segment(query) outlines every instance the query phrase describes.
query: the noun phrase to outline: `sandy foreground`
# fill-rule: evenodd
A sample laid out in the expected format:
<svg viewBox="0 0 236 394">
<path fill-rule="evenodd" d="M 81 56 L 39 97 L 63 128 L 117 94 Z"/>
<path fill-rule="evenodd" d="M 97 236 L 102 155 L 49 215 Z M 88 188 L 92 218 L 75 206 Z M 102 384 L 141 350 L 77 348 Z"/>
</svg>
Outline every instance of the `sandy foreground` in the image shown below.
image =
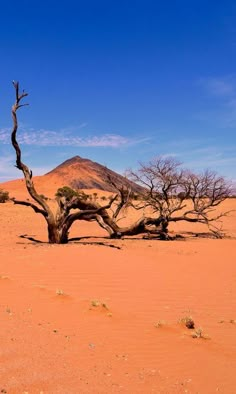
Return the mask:
<svg viewBox="0 0 236 394">
<path fill-rule="evenodd" d="M 7 203 L 0 205 L 1 238 L 0 243 L 0 393 L 147 393 L 222 393 L 227 394 L 236 392 L 236 212 L 224 220 L 224 230 L 230 238 L 220 239 L 196 238 L 189 236 L 184 240 L 165 242 L 132 238 L 120 240 L 110 240 L 106 238 L 106 233 L 94 223 L 76 222 L 72 228 L 71 237 L 82 237 L 69 245 L 50 245 L 46 243 L 46 226 L 43 219 L 28 208 Z M 203 338 L 193 338 L 195 330 L 190 330 L 178 321 L 187 316 L 192 316 L 197 329 L 201 327 Z M 172 230 L 188 232 L 201 229 L 192 225 L 179 224 Z M 236 200 L 227 200 L 224 209 L 236 209 Z M 25 237 L 31 237 L 43 242 L 35 242 Z"/>
</svg>

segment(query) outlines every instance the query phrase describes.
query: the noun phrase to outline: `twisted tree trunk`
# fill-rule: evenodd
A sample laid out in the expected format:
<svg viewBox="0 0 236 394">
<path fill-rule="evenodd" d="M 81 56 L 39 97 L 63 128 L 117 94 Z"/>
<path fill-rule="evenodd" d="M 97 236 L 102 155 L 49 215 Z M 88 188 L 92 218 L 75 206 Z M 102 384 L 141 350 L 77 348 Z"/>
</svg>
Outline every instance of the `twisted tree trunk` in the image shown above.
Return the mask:
<svg viewBox="0 0 236 394">
<path fill-rule="evenodd" d="M 81 205 L 81 210 L 71 215 L 70 210 L 74 208 L 79 208 L 79 199 L 71 203 L 63 200 L 63 198 L 57 200 L 58 206 L 56 214 L 54 214 L 42 195 L 38 194 L 35 188 L 32 177 L 32 171 L 22 162 L 21 155 L 21 150 L 17 138 L 18 125 L 17 114 L 17 110 L 23 106 L 27 105 L 29 104 L 21 104 L 21 102 L 28 94 L 23 91 L 20 95 L 19 88 L 19 83 L 13 81 L 16 97 L 15 103 L 12 107 L 12 111 L 13 127 L 11 137 L 12 145 L 16 153 L 16 167 L 23 172 L 26 186 L 29 194 L 37 204 L 27 201 L 21 201 L 14 199 L 12 201 L 16 204 L 23 205 L 31 207 L 36 213 L 40 213 L 47 222 L 48 238 L 49 243 L 54 243 L 59 244 L 68 242 L 69 230 L 75 220 L 79 220 L 87 215 L 91 214 L 95 215 L 104 209 L 108 209 L 116 198 L 115 195 L 105 207 L 97 206 L 92 206 L 88 203 L 84 202 L 83 209 Z"/>
</svg>

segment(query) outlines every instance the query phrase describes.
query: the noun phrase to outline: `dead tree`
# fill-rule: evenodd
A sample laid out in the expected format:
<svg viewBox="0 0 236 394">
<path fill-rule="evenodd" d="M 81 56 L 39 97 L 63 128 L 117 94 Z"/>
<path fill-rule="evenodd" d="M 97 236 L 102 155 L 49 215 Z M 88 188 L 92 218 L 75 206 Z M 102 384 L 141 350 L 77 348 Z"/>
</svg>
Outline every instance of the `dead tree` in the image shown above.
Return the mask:
<svg viewBox="0 0 236 394">
<path fill-rule="evenodd" d="M 109 234 L 111 238 L 119 238 L 123 236 L 128 236 L 148 233 L 156 235 L 161 239 L 165 240 L 170 238 L 168 232 L 170 222 L 186 221 L 193 223 L 201 223 L 207 225 L 209 229 L 213 232 L 215 236 L 220 236 L 220 231 L 219 227 L 216 223 L 229 212 L 216 213 L 216 208 L 226 199 L 232 195 L 232 187 L 224 178 L 211 171 L 207 170 L 202 174 L 195 174 L 181 168 L 180 163 L 172 159 L 157 158 L 146 165 L 142 164 L 137 172 L 130 172 L 131 179 L 143 187 L 142 192 L 139 196 L 139 202 L 132 203 L 132 191 L 128 184 L 118 186 L 113 179 L 109 177 L 109 183 L 113 186 L 117 193 L 117 198 L 113 200 L 113 205 L 110 205 L 112 214 L 105 208 L 100 210 L 95 214 L 91 213 L 83 216 L 83 220 L 96 220 L 100 226 L 104 228 Z M 136 209 L 143 209 L 146 207 L 152 208 L 152 216 L 143 216 L 135 222 L 128 226 L 122 227 L 118 226 L 119 215 L 131 206 Z M 98 204 L 90 203 L 90 209 L 95 210 L 99 208 Z M 86 203 L 81 201 L 80 209 L 83 209 Z"/>
<path fill-rule="evenodd" d="M 81 193 L 79 196 L 74 195 L 70 198 L 58 195 L 56 200 L 58 205 L 56 213 L 54 213 L 45 198 L 37 192 L 33 182 L 32 172 L 27 165 L 22 162 L 21 151 L 17 138 L 18 125 L 17 110 L 26 104 L 21 104 L 23 99 L 29 94 L 23 91 L 20 95 L 18 82 L 13 82 L 16 95 L 16 100 L 12 108 L 13 127 L 11 136 L 12 144 L 16 153 L 16 167 L 23 172 L 26 186 L 29 194 L 36 203 L 28 201 L 13 200 L 15 204 L 27 206 L 31 207 L 36 213 L 40 213 L 45 219 L 47 223 L 48 237 L 49 243 L 54 243 L 59 244 L 68 242 L 69 231 L 75 220 L 96 220 L 100 226 L 104 228 L 109 234 L 111 238 L 119 238 L 123 235 L 135 235 L 146 231 L 146 226 L 150 224 L 157 223 L 157 219 L 149 218 L 142 218 L 128 227 L 120 228 L 117 224 L 117 218 L 120 213 L 128 204 L 130 197 L 130 190 L 127 190 L 123 185 L 105 206 L 100 206 L 97 202 L 88 202 Z M 108 210 L 117 199 L 116 207 L 111 216 Z"/>
<path fill-rule="evenodd" d="M 117 184 L 115 179 L 107 172 L 107 173 L 103 174 L 107 181 L 114 189 L 117 194 L 117 198 L 111 208 L 112 210 L 112 219 L 117 222 L 119 220 L 125 217 L 126 212 L 128 208 L 131 204 L 134 193 L 130 184 L 128 180 L 123 182 L 123 184 L 119 185 Z M 120 218 L 121 213 L 124 214 Z"/>
<path fill-rule="evenodd" d="M 231 195 L 232 189 L 226 180 L 212 172 L 208 171 L 201 175 L 191 173 L 180 168 L 180 164 L 174 160 L 159 158 L 145 165 L 141 164 L 139 170 L 135 172 L 131 171 L 129 177 L 143 187 L 142 198 L 142 205 L 138 204 L 132 205 L 137 209 L 147 206 L 152 208 L 153 216 L 149 217 L 144 216 L 129 226 L 121 227 L 117 224 L 119 214 L 131 204 L 131 190 L 126 186 L 116 187 L 118 193 L 112 197 L 107 205 L 101 206 L 96 202 L 88 202 L 82 194 L 68 199 L 63 196 L 58 196 L 57 201 L 58 206 L 55 214 L 51 208 L 45 198 L 36 191 L 33 181 L 32 172 L 21 160 L 21 150 L 17 138 L 18 123 L 17 116 L 17 110 L 23 106 L 22 101 L 28 94 L 24 92 L 19 93 L 19 82 L 13 82 L 17 99 L 12 107 L 13 128 L 11 138 L 16 154 L 16 167 L 23 172 L 26 186 L 29 194 L 34 202 L 28 201 L 13 200 L 15 204 L 30 206 L 36 213 L 40 213 L 46 219 L 48 232 L 48 242 L 53 243 L 67 243 L 70 229 L 75 220 L 96 220 L 100 226 L 104 228 L 112 238 L 119 238 L 124 235 L 136 235 L 141 233 L 154 232 L 164 239 L 168 239 L 168 227 L 170 222 L 185 221 L 203 223 L 209 225 L 224 216 L 226 211 L 214 216 L 215 208 Z M 111 215 L 109 209 L 115 201 L 116 205 Z"/>
<path fill-rule="evenodd" d="M 104 229 L 108 232 L 110 238 L 120 238 L 124 236 L 129 236 L 148 233 L 154 232 L 156 234 L 158 233 L 158 229 L 161 224 L 160 218 L 147 217 L 143 216 L 133 223 L 128 226 L 122 227 L 117 223 L 126 216 L 128 208 L 133 206 L 132 200 L 135 195 L 128 181 L 123 184 L 118 185 L 115 180 L 108 174 L 104 174 L 109 183 L 113 187 L 116 192 L 116 198 L 112 198 L 112 203 L 109 210 L 105 208 L 102 209 L 96 214 L 91 213 L 83 216 L 81 220 L 96 221 Z M 86 206 L 93 210 L 98 209 L 99 205 L 95 202 L 90 202 L 88 203 L 82 198 L 77 206 L 82 209 Z"/>
<path fill-rule="evenodd" d="M 148 206 L 152 208 L 154 216 L 158 218 L 161 224 L 161 239 L 168 239 L 168 228 L 170 222 L 185 221 L 195 223 L 202 223 L 207 225 L 211 231 L 216 232 L 220 229 L 212 225 L 229 212 L 222 212 L 217 214 L 214 209 L 224 201 L 231 196 L 232 188 L 229 182 L 224 178 L 211 171 L 206 171 L 202 174 L 195 174 L 181 168 L 180 163 L 172 158 L 165 158 L 159 157 L 146 164 L 140 164 L 140 168 L 136 171 L 130 171 L 129 174 L 132 180 L 145 188 L 145 190 L 142 195 L 143 206 Z"/>
<path fill-rule="evenodd" d="M 17 138 L 18 123 L 17 112 L 19 109 L 28 104 L 22 104 L 22 100 L 29 94 L 25 92 L 20 93 L 19 88 L 19 83 L 13 81 L 14 89 L 15 87 L 16 100 L 12 108 L 13 127 L 11 137 L 12 144 L 15 150 L 16 156 L 16 167 L 23 172 L 26 187 L 30 196 L 36 203 L 28 201 L 22 201 L 13 199 L 14 203 L 17 204 L 31 207 L 35 212 L 41 214 L 45 219 L 47 223 L 48 237 L 49 243 L 54 243 L 59 244 L 68 242 L 68 237 L 70 228 L 75 220 L 81 220 L 87 216 L 85 215 L 98 214 L 104 210 L 109 208 L 117 196 L 116 195 L 111 199 L 107 205 L 103 207 L 99 206 L 91 206 L 87 203 L 83 204 L 83 208 L 81 208 L 81 197 L 74 198 L 70 201 L 69 201 L 62 197 L 57 199 L 58 207 L 56 213 L 54 213 L 47 202 L 42 195 L 37 192 L 33 182 L 32 172 L 27 165 L 22 162 L 21 151 Z M 79 209 L 75 212 L 71 213 L 71 209 Z"/>
<path fill-rule="evenodd" d="M 80 220 L 91 221 L 96 221 L 102 228 L 106 230 L 111 238 L 116 238 L 118 239 L 124 236 L 131 236 L 141 234 L 150 233 L 159 234 L 158 228 L 159 228 L 161 224 L 161 220 L 159 218 L 147 217 L 142 217 L 130 225 L 129 226 L 121 227 L 117 224 L 117 222 L 109 212 L 108 206 L 106 207 L 99 207 L 99 205 L 94 203 L 86 203 L 82 200 L 75 202 L 74 208 L 82 209 L 86 205 L 91 209 L 85 214 L 80 216 Z M 114 196 L 111 202 L 111 206 L 115 200 Z M 150 228 L 151 225 L 154 229 Z M 73 204 L 73 200 L 71 203 Z"/>
</svg>

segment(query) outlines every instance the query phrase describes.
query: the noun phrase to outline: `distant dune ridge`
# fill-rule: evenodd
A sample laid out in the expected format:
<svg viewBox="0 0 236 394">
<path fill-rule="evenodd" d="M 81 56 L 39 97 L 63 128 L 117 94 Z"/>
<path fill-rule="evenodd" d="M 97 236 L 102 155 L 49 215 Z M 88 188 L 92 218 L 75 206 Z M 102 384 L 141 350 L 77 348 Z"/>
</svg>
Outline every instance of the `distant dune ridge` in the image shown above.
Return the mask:
<svg viewBox="0 0 236 394">
<path fill-rule="evenodd" d="M 52 198 L 59 187 L 68 186 L 74 189 L 96 189 L 111 192 L 116 192 L 115 188 L 110 184 L 107 175 L 109 175 L 117 186 L 127 185 L 131 188 L 133 192 L 138 193 L 144 189 L 133 182 L 129 181 L 123 176 L 115 172 L 104 166 L 89 159 L 83 158 L 79 156 L 75 156 L 65 161 L 49 172 L 42 176 L 35 176 L 33 179 L 38 192 L 46 195 Z M 1 182 L 0 187 L 9 191 L 11 195 L 20 192 L 25 192 L 24 180 L 20 179 L 11 181 L 2 183 Z"/>
</svg>

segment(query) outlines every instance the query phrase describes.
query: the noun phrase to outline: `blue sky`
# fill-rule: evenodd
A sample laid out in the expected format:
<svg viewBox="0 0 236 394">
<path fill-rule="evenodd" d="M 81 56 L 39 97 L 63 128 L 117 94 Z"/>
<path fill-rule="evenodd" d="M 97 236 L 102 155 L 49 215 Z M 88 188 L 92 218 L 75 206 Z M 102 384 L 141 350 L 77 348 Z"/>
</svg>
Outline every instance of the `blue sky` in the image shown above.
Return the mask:
<svg viewBox="0 0 236 394">
<path fill-rule="evenodd" d="M 189 1 L 128 0 L 98 1 L 62 0 L 20 1 L 1 2 L 0 25 L 0 51 L 1 55 L 0 82 L 0 182 L 22 176 L 14 166 L 14 153 L 10 143 L 11 118 L 10 109 L 15 97 L 11 80 L 19 80 L 21 85 L 29 94 L 28 101 L 30 106 L 21 109 L 18 114 L 20 124 L 19 133 L 24 161 L 32 168 L 35 175 L 43 174 L 70 157 L 77 155 L 95 160 L 122 174 L 128 167 L 136 168 L 138 161 L 146 161 L 158 155 L 173 156 L 190 168 L 199 171 L 205 168 L 211 168 L 235 180 L 236 153 L 236 3 L 232 1 Z"/>
</svg>

